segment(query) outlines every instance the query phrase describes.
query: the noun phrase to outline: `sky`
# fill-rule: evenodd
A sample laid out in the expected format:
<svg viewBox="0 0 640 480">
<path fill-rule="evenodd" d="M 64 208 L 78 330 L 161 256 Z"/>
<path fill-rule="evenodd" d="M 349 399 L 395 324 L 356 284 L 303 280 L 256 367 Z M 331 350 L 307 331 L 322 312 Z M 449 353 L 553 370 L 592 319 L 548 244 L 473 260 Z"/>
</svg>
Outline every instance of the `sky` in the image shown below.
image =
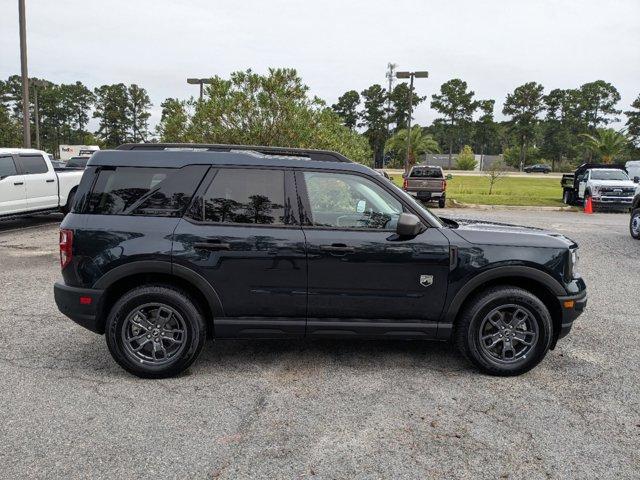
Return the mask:
<svg viewBox="0 0 640 480">
<path fill-rule="evenodd" d="M 361 91 L 376 82 L 385 85 L 386 64 L 393 61 L 402 70 L 428 70 L 430 78 L 415 80 L 416 93 L 430 97 L 444 81 L 457 77 L 466 81 L 479 99 L 496 99 L 496 118 L 501 118 L 502 103 L 508 92 L 528 81 L 542 82 L 547 92 L 554 88 L 572 88 L 601 78 L 613 84 L 621 94 L 620 110 L 625 110 L 640 93 L 640 0 L 392 0 L 323 0 L 309 1 L 277 0 L 108 0 L 26 0 L 29 75 L 61 83 L 81 81 L 91 88 L 108 83 L 135 83 L 147 89 L 153 103 L 151 124 L 160 119 L 160 103 L 167 97 L 187 98 L 198 93 L 196 86 L 186 84 L 186 77 L 228 76 L 230 72 L 250 68 L 263 74 L 270 67 L 295 67 L 312 93 L 332 104 L 347 90 Z M 0 0 L 0 79 L 20 72 L 17 0 Z M 415 110 L 415 122 L 427 126 L 437 115 L 425 102 Z"/>
</svg>

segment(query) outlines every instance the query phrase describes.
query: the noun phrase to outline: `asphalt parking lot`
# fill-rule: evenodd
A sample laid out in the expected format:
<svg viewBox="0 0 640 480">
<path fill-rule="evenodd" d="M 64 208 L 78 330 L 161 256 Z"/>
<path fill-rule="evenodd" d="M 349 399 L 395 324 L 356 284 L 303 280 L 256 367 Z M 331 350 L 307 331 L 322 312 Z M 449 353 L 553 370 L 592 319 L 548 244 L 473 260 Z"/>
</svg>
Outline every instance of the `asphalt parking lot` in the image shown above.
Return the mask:
<svg viewBox="0 0 640 480">
<path fill-rule="evenodd" d="M 393 341 L 321 341 L 271 342 L 245 341 L 210 343 L 187 374 L 172 380 L 144 381 L 128 375 L 112 361 L 103 338 L 77 326 L 56 311 L 51 286 L 59 276 L 55 217 L 0 224 L 0 379 L 0 478 L 130 478 L 158 476 L 162 478 L 514 478 L 637 478 L 640 465 L 640 243 L 629 237 L 627 214 L 586 214 L 571 212 L 449 210 L 447 216 L 489 219 L 555 229 L 581 243 L 581 271 L 589 287 L 589 306 L 568 337 L 534 370 L 518 378 L 495 378 L 479 374 L 446 344 Z"/>
</svg>

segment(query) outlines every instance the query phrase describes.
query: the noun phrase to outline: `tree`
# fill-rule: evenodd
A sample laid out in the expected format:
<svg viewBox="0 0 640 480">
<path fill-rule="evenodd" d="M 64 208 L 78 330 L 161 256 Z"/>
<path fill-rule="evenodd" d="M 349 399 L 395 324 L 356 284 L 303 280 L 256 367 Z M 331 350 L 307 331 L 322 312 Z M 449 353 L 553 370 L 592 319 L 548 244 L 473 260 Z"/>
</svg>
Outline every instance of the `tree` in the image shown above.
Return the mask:
<svg viewBox="0 0 640 480">
<path fill-rule="evenodd" d="M 627 132 L 632 141 L 636 146 L 636 147 L 640 148 L 640 94 L 631 105 L 632 110 L 626 111 L 625 114 L 627 117 Z"/>
<path fill-rule="evenodd" d="M 427 153 L 439 153 L 440 149 L 438 144 L 431 135 L 425 134 L 423 129 L 418 124 L 411 127 L 411 150 L 409 153 L 410 164 L 414 165 L 417 156 Z M 385 145 L 385 152 L 393 153 L 397 160 L 405 158 L 408 141 L 408 128 L 397 132 L 391 137 L 387 141 Z"/>
<path fill-rule="evenodd" d="M 95 109 L 93 116 L 99 120 L 98 136 L 105 144 L 109 148 L 115 147 L 129 140 L 130 120 L 128 116 L 128 92 L 127 87 L 122 83 L 110 85 L 102 85 L 94 90 L 96 98 Z"/>
<path fill-rule="evenodd" d="M 360 96 L 356 90 L 350 90 L 343 94 L 338 100 L 338 102 L 331 107 L 342 119 L 345 126 L 353 130 L 357 126 L 358 116 L 357 109 L 360 103 Z"/>
<path fill-rule="evenodd" d="M 188 132 L 189 120 L 188 103 L 174 98 L 168 98 L 160 104 L 162 109 L 161 118 L 156 130 L 161 142 L 174 143 L 184 143 L 189 141 Z"/>
<path fill-rule="evenodd" d="M 185 114 L 188 116 L 185 137 L 192 142 L 266 145 L 337 150 L 355 161 L 370 162 L 371 152 L 364 137 L 344 126 L 339 116 L 320 99 L 308 96 L 308 89 L 294 69 L 269 69 L 268 75 L 260 75 L 249 70 L 232 73 L 229 79 L 214 76 L 207 88 L 207 94 L 203 102 L 194 102 L 192 116 L 184 107 L 178 107 L 173 101 L 170 106 L 175 119 Z M 168 135 L 169 117 L 165 115 L 164 132 Z M 171 131 L 182 134 L 174 123 Z"/>
<path fill-rule="evenodd" d="M 507 175 L 505 164 L 499 161 L 497 161 L 492 163 L 488 169 L 486 174 L 488 178 L 489 182 L 489 189 L 488 194 L 491 195 L 493 190 L 494 185 L 503 177 Z"/>
<path fill-rule="evenodd" d="M 465 145 L 458 156 L 456 160 L 456 168 L 460 170 L 473 170 L 476 168 L 477 164 L 474 153 L 469 145 Z"/>
<path fill-rule="evenodd" d="M 4 103 L 0 102 L 0 144 L 4 147 L 22 147 L 22 138 L 21 125 L 11 114 L 10 110 Z M 2 89 L 0 85 L 0 96 L 2 93 Z"/>
<path fill-rule="evenodd" d="M 580 104 L 580 108 L 582 112 L 584 122 L 588 128 L 595 129 L 599 128 L 601 125 L 605 126 L 613 121 L 617 121 L 616 115 L 622 112 L 614 107 L 620 100 L 620 94 L 613 85 L 602 80 L 597 81 L 584 84 L 579 88 Z"/>
<path fill-rule="evenodd" d="M 457 137 L 460 144 L 463 136 L 463 130 L 471 124 L 472 116 L 478 105 L 473 99 L 475 92 L 467 90 L 467 83 L 459 79 L 452 79 L 440 86 L 440 94 L 433 94 L 432 99 L 431 106 L 443 116 L 435 120 L 446 125 L 446 133 L 448 146 L 449 162 L 449 168 L 451 168 L 452 154 L 454 146 L 454 139 Z"/>
<path fill-rule="evenodd" d="M 387 91 L 378 84 L 374 84 L 360 93 L 364 101 L 364 109 L 361 115 L 361 122 L 357 125 L 366 129 L 364 133 L 374 154 L 375 164 L 381 163 L 384 148 L 387 137 L 387 120 L 385 104 L 387 97 Z"/>
<path fill-rule="evenodd" d="M 588 150 L 593 153 L 604 163 L 612 163 L 614 159 L 623 153 L 626 149 L 628 140 L 625 135 L 612 129 L 599 129 L 595 135 L 583 134 L 581 136 L 584 140 L 584 147 Z"/>
<path fill-rule="evenodd" d="M 145 141 L 149 134 L 148 121 L 150 117 L 149 109 L 152 105 L 149 97 L 145 89 L 135 84 L 128 86 L 127 107 L 127 113 L 131 130 L 131 135 L 133 142 Z"/>
<path fill-rule="evenodd" d="M 406 129 L 408 124 L 409 114 L 410 86 L 406 83 L 400 83 L 395 86 L 389 96 L 391 103 L 390 121 L 395 124 L 395 131 Z M 426 96 L 421 97 L 414 92 L 410 94 L 412 95 L 412 110 L 426 99 Z"/>
<path fill-rule="evenodd" d="M 493 115 L 495 100 L 482 100 L 478 102 L 478 106 L 482 113 L 479 119 L 474 124 L 473 140 L 476 150 L 481 154 L 481 169 L 484 155 L 487 151 L 495 153 L 501 152 L 501 146 L 499 140 L 499 126 L 495 121 Z"/>
<path fill-rule="evenodd" d="M 546 115 L 542 128 L 542 138 L 540 152 L 545 158 L 551 159 L 552 169 L 556 170 L 556 163 L 562 161 L 563 158 L 572 158 L 576 156 L 576 148 L 578 144 L 578 139 L 577 135 L 583 131 L 581 119 L 579 100 L 580 95 L 578 90 L 572 89 L 553 89 L 543 99 Z"/>
<path fill-rule="evenodd" d="M 503 114 L 511 116 L 510 122 L 512 131 L 518 140 L 520 148 L 520 170 L 522 170 L 526 163 L 526 152 L 528 144 L 533 140 L 535 133 L 535 129 L 538 122 L 538 115 L 544 109 L 543 98 L 544 87 L 536 82 L 529 82 L 516 88 L 513 93 L 508 94 L 503 109 Z"/>
<path fill-rule="evenodd" d="M 82 82 L 78 81 L 73 84 L 63 84 L 60 86 L 63 105 L 63 110 L 70 116 L 69 120 L 75 128 L 76 133 L 83 137 L 85 133 L 85 129 L 89 120 L 89 112 L 95 101 L 95 96 Z M 84 143 L 84 140 L 80 140 L 80 143 Z"/>
</svg>

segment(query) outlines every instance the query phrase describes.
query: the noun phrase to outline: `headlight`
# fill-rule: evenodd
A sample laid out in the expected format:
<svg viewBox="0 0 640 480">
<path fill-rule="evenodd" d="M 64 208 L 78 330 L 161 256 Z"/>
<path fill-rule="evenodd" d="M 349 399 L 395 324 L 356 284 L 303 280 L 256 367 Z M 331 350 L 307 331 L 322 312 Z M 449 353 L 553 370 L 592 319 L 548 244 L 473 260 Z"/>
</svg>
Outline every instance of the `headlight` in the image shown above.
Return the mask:
<svg viewBox="0 0 640 480">
<path fill-rule="evenodd" d="M 577 248 L 575 249 L 570 250 L 570 263 L 569 268 L 570 278 L 575 278 L 577 273 L 577 266 L 579 261 L 579 257 L 578 250 Z"/>
<path fill-rule="evenodd" d="M 598 186 L 593 186 L 592 189 L 592 195 L 595 196 L 599 196 L 600 192 L 600 187 Z"/>
</svg>

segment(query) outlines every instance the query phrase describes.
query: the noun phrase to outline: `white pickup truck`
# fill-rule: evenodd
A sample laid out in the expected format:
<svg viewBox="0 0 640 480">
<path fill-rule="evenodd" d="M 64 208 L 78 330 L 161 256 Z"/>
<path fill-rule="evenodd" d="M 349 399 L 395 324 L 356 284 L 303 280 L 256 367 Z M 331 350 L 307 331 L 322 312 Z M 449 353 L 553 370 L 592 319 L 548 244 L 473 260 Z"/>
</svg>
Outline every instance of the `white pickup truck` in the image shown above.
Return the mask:
<svg viewBox="0 0 640 480">
<path fill-rule="evenodd" d="M 603 207 L 621 209 L 629 209 L 632 205 L 633 198 L 638 184 L 630 179 L 623 165 L 601 164 L 583 164 L 572 174 L 564 174 L 561 181 L 563 189 L 563 201 L 567 204 L 577 204 L 584 203 L 587 198 L 591 197 L 594 210 Z"/>
<path fill-rule="evenodd" d="M 70 207 L 78 185 L 83 174 L 82 170 L 73 170 L 57 169 L 52 166 L 49 156 L 43 151 L 32 149 L 0 148 L 0 219 L 4 219 L 37 213 L 48 213 L 60 211 L 66 213 Z"/>
</svg>

